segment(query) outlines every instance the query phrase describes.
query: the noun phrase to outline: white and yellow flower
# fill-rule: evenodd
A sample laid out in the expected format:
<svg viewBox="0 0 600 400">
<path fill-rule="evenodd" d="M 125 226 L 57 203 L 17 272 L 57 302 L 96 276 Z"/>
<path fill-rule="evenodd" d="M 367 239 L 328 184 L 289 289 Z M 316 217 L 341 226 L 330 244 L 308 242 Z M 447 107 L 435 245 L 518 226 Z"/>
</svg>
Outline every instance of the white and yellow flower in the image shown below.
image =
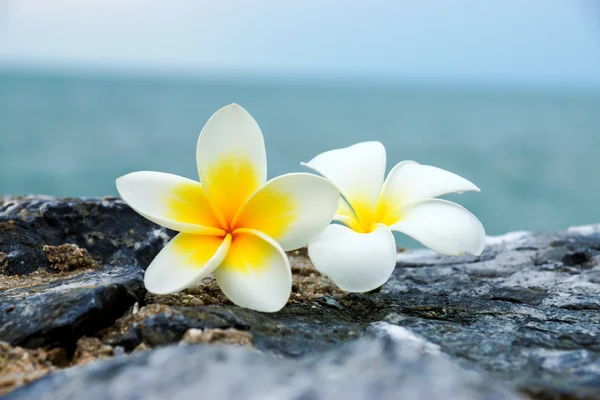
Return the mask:
<svg viewBox="0 0 600 400">
<path fill-rule="evenodd" d="M 364 142 L 346 148 L 329 151 L 319 155 L 305 165 L 332 181 L 341 193 L 339 206 L 334 219 L 342 223 L 330 225 L 308 248 L 310 258 L 318 270 L 329 277 L 343 290 L 354 292 L 364 292 L 375 289 L 387 281 L 396 266 L 396 246 L 392 230 L 405 233 L 440 254 L 453 255 L 468 253 L 479 255 L 483 250 L 485 242 L 485 229 L 475 216 L 459 205 L 448 201 L 434 198 L 445 194 L 479 190 L 474 184 L 456 174 L 431 166 L 421 165 L 413 161 L 405 161 L 394 166 L 384 183 L 386 164 L 386 154 L 383 145 L 378 142 Z"/>
<path fill-rule="evenodd" d="M 117 188 L 121 196 L 134 210 L 155 223 L 180 232 L 155 258 L 145 272 L 145 286 L 150 292 L 161 294 L 176 292 L 193 285 L 213 272 L 220 287 L 226 296 L 237 305 L 261 311 L 277 311 L 285 305 L 291 293 L 291 270 L 285 251 L 303 247 L 326 228 L 334 216 L 339 196 L 337 189 L 326 179 L 312 174 L 296 173 L 280 176 L 267 182 L 267 162 L 263 135 L 257 123 L 245 109 L 233 103 L 216 112 L 205 125 L 198 138 L 196 158 L 201 183 L 190 179 L 159 172 L 134 172 L 117 179 Z"/>
</svg>

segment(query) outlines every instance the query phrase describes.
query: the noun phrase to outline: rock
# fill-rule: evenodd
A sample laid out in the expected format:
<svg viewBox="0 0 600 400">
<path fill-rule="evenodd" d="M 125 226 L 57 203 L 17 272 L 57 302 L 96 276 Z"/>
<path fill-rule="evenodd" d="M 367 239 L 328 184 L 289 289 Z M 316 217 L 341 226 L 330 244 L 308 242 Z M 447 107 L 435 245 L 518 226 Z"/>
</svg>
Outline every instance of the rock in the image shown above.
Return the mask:
<svg viewBox="0 0 600 400">
<path fill-rule="evenodd" d="M 252 336 L 249 332 L 228 328 L 230 329 L 207 329 L 203 330 L 193 328 L 186 331 L 180 344 L 218 343 L 245 346 L 252 346 Z"/>
<path fill-rule="evenodd" d="M 427 250 L 409 250 L 399 253 L 397 267 L 391 279 L 379 290 L 366 294 L 344 294 L 316 272 L 302 251 L 289 254 L 294 275 L 293 294 L 286 308 L 268 315 L 234 306 L 223 296 L 212 277 L 183 292 L 167 296 L 145 294 L 142 281 L 143 269 L 172 235 L 139 217 L 120 200 L 28 199 L 0 201 L 0 331 L 0 340 L 28 347 L 64 347 L 70 365 L 105 357 L 116 358 L 55 373 L 13 393 L 12 398 L 37 398 L 41 392 L 60 398 L 91 396 L 100 396 L 104 387 L 109 398 L 127 397 L 154 398 L 202 393 L 210 398 L 278 398 L 312 399 L 338 397 L 357 398 L 516 398 L 505 384 L 534 399 L 600 399 L 600 226 L 580 227 L 561 232 L 518 232 L 490 239 L 482 256 L 443 257 Z M 66 272 L 55 273 L 42 246 L 64 246 L 78 256 L 63 258 Z M 255 350 L 217 347 L 219 342 L 250 343 Z M 81 264 L 79 249 L 85 249 L 100 269 Z"/>
<path fill-rule="evenodd" d="M 145 292 L 143 284 L 143 271 L 137 266 L 113 266 L 100 270 L 87 272 L 67 279 L 60 279 L 50 283 L 30 287 L 9 289 L 0 293 L 0 339 L 14 345 L 18 345 L 30 348 L 40 347 L 57 346 L 73 349 L 77 340 L 84 335 L 91 335 L 111 324 L 136 302 L 143 299 Z"/>
<path fill-rule="evenodd" d="M 61 346 L 72 352 L 80 336 L 91 335 L 110 325 L 135 303 L 143 301 L 146 292 L 143 283 L 143 270 L 169 238 L 169 234 L 138 215 L 119 199 L 62 199 L 28 197 L 19 199 L 4 199 L 0 207 L 0 339 L 11 344 L 32 348 L 38 347 Z"/>
<path fill-rule="evenodd" d="M 102 343 L 99 339 L 91 337 L 84 337 L 78 340 L 73 358 L 73 365 L 81 365 L 89 363 L 89 362 L 103 359 L 112 358 L 115 354 L 114 347 Z"/>
<path fill-rule="evenodd" d="M 302 248 L 288 253 L 293 276 L 292 281 L 292 293 L 290 297 L 290 302 L 301 302 L 312 301 L 325 295 L 329 295 L 339 297 L 343 295 L 343 291 L 333 284 L 333 282 L 327 278 L 322 276 L 313 266 L 308 257 L 308 253 L 306 248 Z"/>
<path fill-rule="evenodd" d="M 13 275 L 26 275 L 41 268 L 48 269 L 51 265 L 43 249 L 44 245 L 59 246 L 69 243 L 87 251 L 92 259 L 103 265 L 110 263 L 113 258 L 125 259 L 130 263 L 146 267 L 172 235 L 136 213 L 122 201 L 116 198 L 92 199 L 60 199 L 40 197 L 15 198 L 5 198 L 0 205 L 0 252 L 4 253 L 0 274 Z"/>
<path fill-rule="evenodd" d="M 341 297 L 324 296 L 313 301 L 290 304 L 278 313 L 264 314 L 225 305 L 206 307 L 171 306 L 149 312 L 116 335 L 106 339 L 109 344 L 131 348 L 143 343 L 151 347 L 178 342 L 188 329 L 236 329 L 251 332 L 254 347 L 266 352 L 287 357 L 299 357 L 330 349 L 364 334 L 375 323 L 381 321 L 400 326 L 412 335 L 423 338 L 457 360 L 469 360 L 499 379 L 510 381 L 521 390 L 538 398 L 600 398 L 600 315 L 598 308 L 600 297 L 600 233 L 584 235 L 577 232 L 517 233 L 493 239 L 482 256 L 445 257 L 426 250 L 407 251 L 399 254 L 397 269 L 380 292 L 367 295 L 351 294 Z M 576 254 L 586 253 L 585 259 Z"/>
<path fill-rule="evenodd" d="M 290 304 L 278 313 L 267 314 L 232 306 L 208 306 L 200 307 L 168 306 L 155 304 L 143 307 L 137 314 L 128 316 L 117 322 L 114 328 L 103 334 L 103 341 L 112 346 L 122 346 L 129 352 L 142 343 L 150 347 L 161 346 L 179 342 L 189 329 L 233 329 L 247 332 L 251 335 L 253 344 L 256 348 L 267 352 L 288 357 L 298 357 L 327 349 L 359 336 L 364 332 L 368 325 L 365 315 L 372 304 L 368 301 L 358 302 L 351 308 L 343 309 L 340 304 L 337 309 L 326 302 L 322 304 L 318 302 Z M 329 298 L 330 303 L 336 301 Z"/>
<path fill-rule="evenodd" d="M 80 368 L 67 370 L 50 376 L 7 396 L 7 400 L 42 398 L 49 400 L 73 398 L 100 399 L 105 400 L 131 398 L 150 400 L 170 398 L 187 399 L 195 398 L 200 394 L 207 399 L 348 399 L 397 399 L 459 400 L 482 399 L 498 400 L 519 399 L 518 395 L 502 384 L 480 373 L 465 369 L 441 354 L 432 354 L 417 348 L 410 341 L 396 340 L 388 338 L 364 339 L 337 347 L 328 352 L 297 361 L 271 357 L 246 348 L 198 345 L 184 346 L 171 346 Z"/>
<path fill-rule="evenodd" d="M 99 268 L 98 264 L 92 259 L 87 250 L 80 248 L 76 245 L 67 243 L 57 246 L 44 245 L 41 249 L 45 252 L 51 267 L 61 272 L 65 272 L 81 268 Z"/>
<path fill-rule="evenodd" d="M 472 361 L 499 378 L 510 380 L 524 391 L 538 398 L 600 398 L 600 264 L 600 233 L 596 227 L 550 233 L 515 233 L 489 240 L 490 244 L 480 258 L 468 256 L 454 258 L 439 256 L 426 250 L 401 253 L 393 278 L 386 284 L 378 298 L 395 304 L 382 310 L 376 318 L 405 327 L 435 343 L 447 354 Z"/>
</svg>

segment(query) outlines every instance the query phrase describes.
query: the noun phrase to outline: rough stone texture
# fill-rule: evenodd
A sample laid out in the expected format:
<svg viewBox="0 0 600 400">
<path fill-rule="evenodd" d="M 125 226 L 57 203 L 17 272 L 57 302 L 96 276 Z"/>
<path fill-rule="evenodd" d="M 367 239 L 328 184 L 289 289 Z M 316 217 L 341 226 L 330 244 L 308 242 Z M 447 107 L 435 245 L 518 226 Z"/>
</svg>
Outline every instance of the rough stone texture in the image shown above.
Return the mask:
<svg viewBox="0 0 600 400">
<path fill-rule="evenodd" d="M 91 337 L 85 337 L 78 340 L 73 359 L 73 365 L 82 365 L 94 361 L 103 359 L 112 358 L 115 354 L 114 348 L 102 343 L 99 339 Z"/>
<path fill-rule="evenodd" d="M 224 329 L 231 328 L 242 331 L 247 331 L 252 335 L 254 347 L 261 350 L 288 357 L 296 357 L 327 349 L 359 336 L 368 325 L 366 314 L 369 310 L 370 302 L 357 302 L 354 307 L 345 309 L 329 297 L 324 304 L 318 302 L 290 304 L 278 313 L 267 314 L 232 306 L 185 307 L 179 306 L 150 305 L 142 308 L 138 313 L 118 321 L 114 329 L 110 329 L 103 335 L 103 341 L 112 346 L 120 346 L 129 352 L 141 344 L 151 347 L 161 346 L 180 341 L 188 329 Z"/>
<path fill-rule="evenodd" d="M 295 286 L 291 301 L 282 311 L 268 315 L 233 306 L 224 298 L 211 278 L 180 294 L 169 296 L 144 295 L 142 270 L 171 235 L 139 217 L 119 200 L 64 200 L 27 198 L 0 203 L 0 340 L 29 347 L 64 347 L 72 362 L 112 356 L 116 359 L 53 374 L 14 393 L 14 398 L 37 398 L 40 392 L 52 393 L 53 398 L 86 398 L 105 389 L 115 398 L 143 390 L 144 398 L 161 398 L 170 394 L 214 394 L 213 398 L 377 398 L 498 398 L 514 398 L 497 381 L 513 387 L 528 397 L 543 399 L 600 399 L 600 226 L 582 227 L 563 232 L 517 233 L 491 239 L 482 256 L 444 257 L 425 250 L 401 252 L 394 275 L 377 293 L 344 295 L 315 271 L 301 252 L 291 254 Z M 67 242 L 85 248 L 102 269 L 54 273 L 49 267 L 43 245 L 58 246 Z M 242 349 L 222 349 L 211 343 L 155 349 L 184 341 L 197 332 L 236 332 L 252 341 L 252 346 L 266 355 Z M 354 341 L 384 332 L 387 339 Z M 118 357 L 131 351 L 140 354 Z"/>
<path fill-rule="evenodd" d="M 124 265 L 86 273 L 64 280 L 59 280 L 46 284 L 24 288 L 8 289 L 0 293 L 0 339 L 11 344 L 31 348 L 53 346 L 59 346 L 72 349 L 80 336 L 95 334 L 99 330 L 110 325 L 137 301 L 141 301 L 145 293 L 143 285 L 143 272 L 139 267 Z"/>
<path fill-rule="evenodd" d="M 64 272 L 82 268 L 97 268 L 99 267 L 91 257 L 85 248 L 83 249 L 73 244 L 63 244 L 59 246 L 44 245 L 42 249 L 45 252 L 51 267 L 59 271 Z"/>
<path fill-rule="evenodd" d="M 42 346 L 61 346 L 72 352 L 80 336 L 93 334 L 110 325 L 137 301 L 143 301 L 145 294 L 142 269 L 158 252 L 169 237 L 167 233 L 138 215 L 119 199 L 62 199 L 26 197 L 18 199 L 4 198 L 0 206 L 0 250 L 3 255 L 0 272 L 0 339 L 11 344 L 32 348 Z M 57 274 L 53 267 L 65 271 L 77 266 L 81 270 Z"/>
<path fill-rule="evenodd" d="M 532 234 L 514 233 L 493 240 L 481 257 L 442 257 L 428 251 L 414 251 L 399 255 L 399 263 L 392 280 L 387 283 L 378 298 L 394 305 L 379 311 L 378 319 L 406 327 L 439 345 L 448 354 L 475 362 L 498 377 L 511 380 L 528 393 L 541 397 L 564 395 L 600 398 L 600 233 L 596 227 L 585 227 L 565 232 Z"/>
<path fill-rule="evenodd" d="M 226 344 L 230 344 L 242 346 L 252 346 L 252 335 L 248 332 L 238 330 L 229 328 L 230 329 L 206 329 L 204 330 L 192 328 L 185 332 L 181 344 L 217 343 Z"/>
<path fill-rule="evenodd" d="M 205 278 L 196 286 L 186 289 L 181 292 L 165 295 L 156 295 L 151 293 L 147 293 L 146 298 L 146 303 L 153 304 L 160 304 L 172 306 L 186 306 L 217 305 L 221 304 L 232 305 L 231 301 L 225 296 L 219 288 L 215 278 L 210 276 Z"/>
<path fill-rule="evenodd" d="M 7 393 L 17 387 L 33 381 L 58 369 L 55 364 L 60 361 L 61 352 L 56 350 L 48 351 L 40 349 L 38 350 L 30 350 L 17 347 L 13 347 L 4 342 L 0 342 L 0 395 Z"/>
<path fill-rule="evenodd" d="M 44 269 L 39 269 L 27 275 L 4 275 L 0 274 L 0 292 L 10 289 L 17 288 L 23 288 L 47 284 L 53 282 L 67 280 L 87 272 L 93 272 L 89 269 L 79 269 L 67 272 L 59 273 L 60 274 Z"/>
<path fill-rule="evenodd" d="M 210 399 L 276 399 L 280 400 L 313 399 L 409 399 L 448 400 L 487 399 L 491 400 L 518 399 L 518 395 L 500 383 L 482 374 L 462 368 L 443 355 L 433 354 L 413 345 L 410 340 L 365 339 L 341 346 L 324 354 L 296 361 L 272 357 L 244 348 L 197 345 L 189 346 L 171 346 L 55 374 L 7 396 L 7 400 L 43 398 L 48 400 L 78 398 L 110 400 L 128 398 L 156 400 L 166 398 L 191 399 L 199 397 Z"/>
<path fill-rule="evenodd" d="M 48 269 L 50 265 L 43 249 L 43 245 L 58 246 L 69 243 L 87 250 L 92 258 L 102 265 L 107 264 L 116 257 L 127 260 L 146 267 L 169 238 L 168 234 L 149 221 L 140 216 L 119 199 L 114 198 L 92 199 L 63 199 L 32 197 L 16 198 L 5 197 L 0 204 L 0 252 L 5 253 L 0 274 L 15 275 L 24 275 L 35 271 L 39 268 Z"/>
<path fill-rule="evenodd" d="M 295 251 L 288 252 L 288 256 L 292 270 L 292 292 L 289 302 L 302 302 L 314 300 L 325 295 L 329 295 L 338 297 L 342 296 L 344 292 L 335 286 L 331 280 L 321 275 L 313 266 L 308 256 L 306 247 Z"/>
<path fill-rule="evenodd" d="M 439 346 L 441 351 L 459 359 L 473 362 L 496 377 L 511 382 L 523 391 L 537 398 L 600 398 L 600 314 L 598 307 L 600 292 L 600 234 L 591 228 L 565 232 L 532 234 L 517 233 L 490 240 L 490 244 L 482 256 L 443 257 L 428 251 L 409 251 L 399 254 L 399 262 L 393 276 L 380 292 L 367 295 L 350 294 L 340 298 L 325 296 L 314 301 L 291 304 L 278 313 L 263 314 L 230 306 L 195 307 L 170 307 L 152 312 L 120 334 L 112 337 L 108 343 L 129 349 L 143 343 L 150 347 L 178 342 L 188 328 L 233 328 L 250 332 L 256 349 L 293 358 L 329 349 L 363 334 L 375 322 L 382 321 L 401 326 Z"/>
</svg>

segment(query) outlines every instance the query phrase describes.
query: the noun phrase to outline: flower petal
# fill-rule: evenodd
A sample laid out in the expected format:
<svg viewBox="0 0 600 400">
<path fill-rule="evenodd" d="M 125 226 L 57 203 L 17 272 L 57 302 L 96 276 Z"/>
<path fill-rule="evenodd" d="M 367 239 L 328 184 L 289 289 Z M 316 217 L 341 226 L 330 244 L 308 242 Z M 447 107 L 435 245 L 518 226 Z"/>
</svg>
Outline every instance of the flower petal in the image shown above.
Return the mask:
<svg viewBox="0 0 600 400">
<path fill-rule="evenodd" d="M 336 216 L 353 218 L 356 219 L 356 214 L 352 208 L 345 199 L 341 196 L 339 196 L 338 208 L 337 208 L 336 212 Z"/>
<path fill-rule="evenodd" d="M 389 227 L 390 229 L 405 233 L 438 253 L 448 255 L 459 255 L 465 253 L 480 255 L 484 249 L 486 236 L 483 226 L 475 216 L 458 204 L 439 199 L 429 199 L 409 204 L 402 208 L 402 216 L 399 221 Z"/>
<path fill-rule="evenodd" d="M 334 217 L 334 220 L 340 222 L 346 226 L 358 232 L 362 232 L 365 230 L 358 219 L 357 215 L 344 198 L 340 196 L 338 208 Z"/>
<path fill-rule="evenodd" d="M 458 193 L 468 191 L 479 191 L 479 188 L 466 179 L 448 171 L 433 166 L 423 165 L 413 161 L 403 161 L 396 165 L 390 172 L 383 186 L 377 210 L 378 220 L 382 220 L 386 215 L 401 205 L 416 201 L 452 193 Z"/>
<path fill-rule="evenodd" d="M 175 175 L 165 173 L 146 171 L 141 171 L 128 174 L 117 179 L 116 183 L 117 189 L 124 201 L 137 212 L 146 218 L 162 226 L 181 232 L 200 234 L 225 235 L 208 202 L 202 185 L 198 182 Z"/>
<path fill-rule="evenodd" d="M 320 154 L 304 165 L 318 172 L 331 181 L 337 187 L 356 213 L 358 217 L 365 225 L 369 225 L 375 210 L 383 183 L 386 163 L 386 156 L 385 149 L 381 143 L 375 141 L 359 143 L 349 147 L 330 151 Z"/>
<path fill-rule="evenodd" d="M 148 291 L 158 294 L 166 294 L 176 292 L 192 286 L 213 272 L 222 262 L 226 256 L 231 244 L 231 234 L 223 237 L 208 235 L 196 235 L 184 233 L 180 233 L 166 245 L 155 258 L 146 271 L 144 279 L 145 285 Z"/>
<path fill-rule="evenodd" d="M 235 103 L 218 110 L 208 121 L 202 130 L 197 143 L 197 163 L 200 179 L 206 190 L 212 203 L 219 211 L 219 217 L 223 223 L 228 224 L 239 209 L 256 189 L 263 185 L 266 181 L 267 162 L 263 135 L 257 123 L 245 109 Z"/>
<path fill-rule="evenodd" d="M 326 228 L 332 220 L 339 202 L 339 192 L 328 180 L 312 174 L 302 173 L 294 173 L 280 176 L 269 181 L 254 194 L 242 208 L 238 216 L 232 223 L 236 228 L 247 228 L 259 231 L 276 240 L 285 251 L 293 250 L 306 245 Z"/>
<path fill-rule="evenodd" d="M 278 244 L 271 238 L 257 231 L 249 229 L 238 229 L 233 234 L 233 239 L 229 253 L 221 265 L 215 272 L 218 284 L 225 295 L 237 305 L 263 312 L 274 312 L 280 310 L 287 302 L 291 293 L 291 269 L 286 255 Z"/>
<path fill-rule="evenodd" d="M 342 225 L 330 225 L 325 232 L 308 246 L 308 253 L 317 270 L 326 275 L 341 289 L 352 292 L 366 292 L 377 288 L 388 280 L 396 265 L 396 252 L 395 241 L 392 233 L 385 225 L 379 224 L 371 233 L 358 233 Z"/>
</svg>

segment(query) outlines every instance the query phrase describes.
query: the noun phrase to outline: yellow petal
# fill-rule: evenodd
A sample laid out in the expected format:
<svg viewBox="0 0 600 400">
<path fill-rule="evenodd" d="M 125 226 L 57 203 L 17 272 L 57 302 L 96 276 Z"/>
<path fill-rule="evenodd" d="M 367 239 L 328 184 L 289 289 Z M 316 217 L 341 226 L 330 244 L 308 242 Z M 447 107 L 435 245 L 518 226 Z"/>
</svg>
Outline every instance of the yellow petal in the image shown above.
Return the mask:
<svg viewBox="0 0 600 400">
<path fill-rule="evenodd" d="M 248 229 L 239 229 L 234 232 L 231 247 L 224 261 L 215 273 L 220 288 L 231 301 L 240 306 L 264 312 L 272 312 L 280 310 L 286 303 L 291 293 L 291 271 L 287 257 L 279 245 L 271 238 L 259 232 Z"/>
<path fill-rule="evenodd" d="M 316 175 L 303 173 L 294 173 L 280 176 L 268 182 L 252 196 L 240 211 L 239 215 L 234 221 L 235 228 L 247 228 L 259 231 L 269 236 L 278 242 L 286 251 L 305 246 L 328 226 L 332 219 L 338 205 L 339 193 L 335 187 L 327 180 Z"/>
<path fill-rule="evenodd" d="M 157 172 L 143 171 L 128 174 L 117 179 L 116 185 L 121 196 L 133 209 L 148 219 L 158 224 L 174 230 L 189 233 L 221 235 L 225 234 L 208 202 L 202 185 L 198 182 L 175 175 Z"/>
<path fill-rule="evenodd" d="M 201 181 L 208 194 L 213 206 L 218 212 L 218 216 L 223 225 L 229 225 L 239 209 L 247 200 L 253 192 L 266 182 L 266 156 L 263 135 L 257 123 L 247 111 L 236 104 L 232 104 L 221 109 L 212 116 L 203 128 L 198 140 L 197 149 L 197 165 Z"/>
<path fill-rule="evenodd" d="M 165 246 L 146 270 L 144 280 L 147 290 L 153 293 L 162 294 L 173 293 L 194 285 L 200 280 L 209 275 L 222 263 L 230 247 L 231 235 L 222 237 L 207 235 L 197 235 L 180 233 Z"/>
</svg>

